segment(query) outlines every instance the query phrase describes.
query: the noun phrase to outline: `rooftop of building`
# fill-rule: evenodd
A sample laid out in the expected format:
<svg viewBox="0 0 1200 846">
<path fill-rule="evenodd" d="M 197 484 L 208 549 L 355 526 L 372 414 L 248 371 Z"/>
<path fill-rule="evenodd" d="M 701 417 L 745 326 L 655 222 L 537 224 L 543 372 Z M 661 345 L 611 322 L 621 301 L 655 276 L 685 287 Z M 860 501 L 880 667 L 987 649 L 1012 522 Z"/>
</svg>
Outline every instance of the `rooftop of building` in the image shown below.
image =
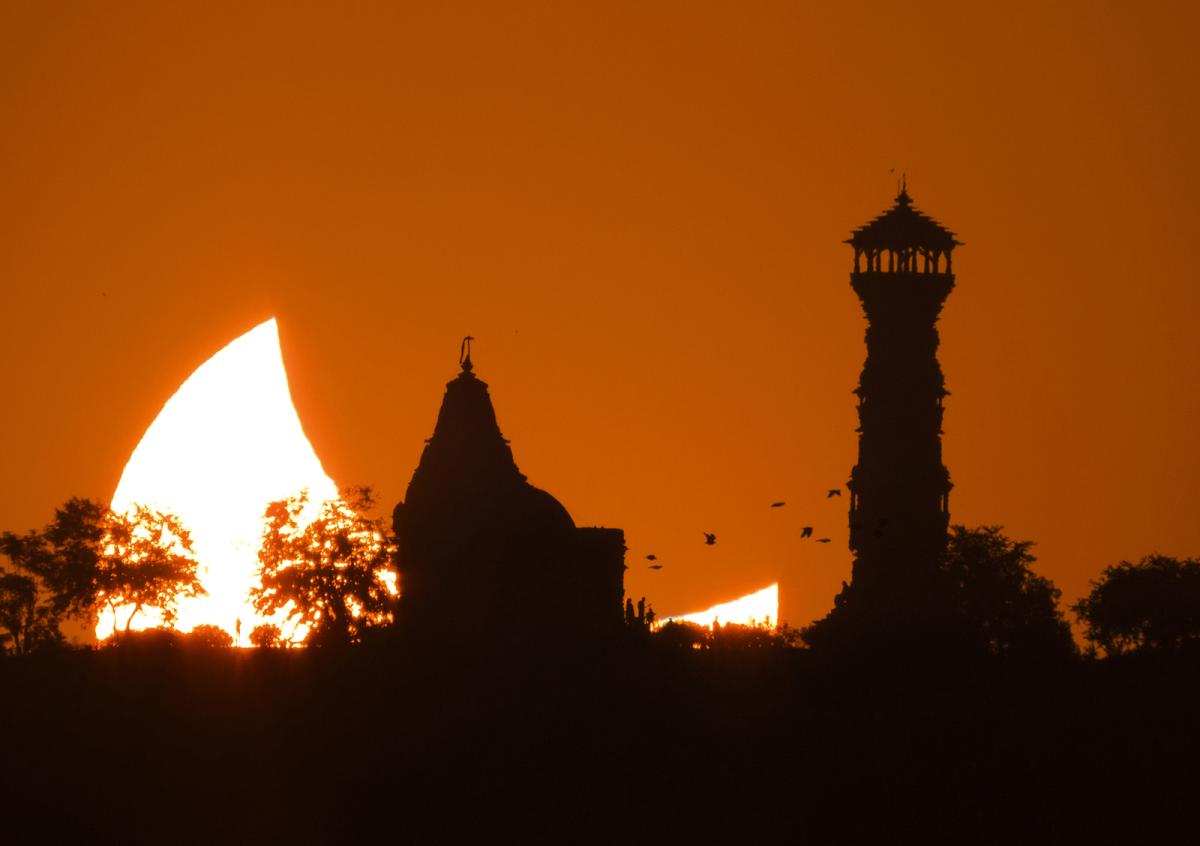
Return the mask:
<svg viewBox="0 0 1200 846">
<path fill-rule="evenodd" d="M 939 252 L 948 252 L 963 243 L 956 239 L 954 233 L 929 216 L 916 209 L 903 183 L 892 207 L 862 226 L 857 228 L 845 242 L 861 250 L 902 250 L 916 247 Z"/>
</svg>

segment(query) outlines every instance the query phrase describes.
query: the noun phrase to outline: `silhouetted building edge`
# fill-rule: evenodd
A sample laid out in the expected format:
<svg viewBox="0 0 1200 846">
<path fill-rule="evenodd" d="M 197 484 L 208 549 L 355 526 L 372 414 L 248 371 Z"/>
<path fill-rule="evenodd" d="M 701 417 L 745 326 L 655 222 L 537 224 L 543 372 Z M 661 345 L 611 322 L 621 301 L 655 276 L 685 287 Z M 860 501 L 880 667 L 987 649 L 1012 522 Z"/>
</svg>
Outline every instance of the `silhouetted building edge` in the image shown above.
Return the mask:
<svg viewBox="0 0 1200 846">
<path fill-rule="evenodd" d="M 584 637 L 616 636 L 621 630 L 625 542 L 621 529 L 576 526 L 569 513 L 552 495 L 530 484 L 517 467 L 508 441 L 501 435 L 487 385 L 475 376 L 467 345 L 459 375 L 448 383 L 432 437 L 428 440 L 402 502 L 393 513 L 401 594 L 398 616 L 403 627 L 415 632 L 450 637 L 483 639 L 551 632 Z"/>
<path fill-rule="evenodd" d="M 854 556 L 851 583 L 839 598 L 838 607 L 867 614 L 879 621 L 909 619 L 930 611 L 940 600 L 938 570 L 945 550 L 949 520 L 950 475 L 942 460 L 943 399 L 948 395 L 937 354 L 940 339 L 935 325 L 956 280 L 951 268 L 954 248 L 962 245 L 948 229 L 914 208 L 904 185 L 891 208 L 856 230 L 846 242 L 854 248 L 854 267 L 849 280 L 860 301 L 868 324 L 865 336 L 867 355 L 856 391 L 858 398 L 858 458 L 848 481 L 850 546 Z"/>
</svg>

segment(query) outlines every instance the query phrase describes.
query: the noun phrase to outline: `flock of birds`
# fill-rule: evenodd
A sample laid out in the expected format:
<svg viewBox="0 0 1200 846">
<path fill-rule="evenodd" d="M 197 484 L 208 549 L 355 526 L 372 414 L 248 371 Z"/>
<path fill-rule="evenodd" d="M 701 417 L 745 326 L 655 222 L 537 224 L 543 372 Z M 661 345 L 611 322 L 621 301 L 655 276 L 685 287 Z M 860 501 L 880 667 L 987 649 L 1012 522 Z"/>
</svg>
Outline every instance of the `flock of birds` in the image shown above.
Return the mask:
<svg viewBox="0 0 1200 846">
<path fill-rule="evenodd" d="M 646 560 L 652 562 L 647 568 L 657 571 L 662 569 L 663 565 L 657 562 L 657 554 L 651 553 L 645 556 Z M 705 531 L 703 535 L 707 546 L 712 546 L 716 544 L 717 537 L 715 533 Z M 801 530 L 801 539 L 807 539 L 812 538 L 814 531 L 814 526 L 804 526 Z M 833 488 L 826 491 L 826 499 L 841 495 L 841 488 Z M 815 543 L 827 544 L 831 542 L 831 537 L 817 537 Z M 786 501 L 776 501 L 769 504 L 771 508 L 780 508 L 786 505 Z M 877 537 L 881 533 L 884 521 L 881 521 L 880 528 L 876 530 Z"/>
</svg>

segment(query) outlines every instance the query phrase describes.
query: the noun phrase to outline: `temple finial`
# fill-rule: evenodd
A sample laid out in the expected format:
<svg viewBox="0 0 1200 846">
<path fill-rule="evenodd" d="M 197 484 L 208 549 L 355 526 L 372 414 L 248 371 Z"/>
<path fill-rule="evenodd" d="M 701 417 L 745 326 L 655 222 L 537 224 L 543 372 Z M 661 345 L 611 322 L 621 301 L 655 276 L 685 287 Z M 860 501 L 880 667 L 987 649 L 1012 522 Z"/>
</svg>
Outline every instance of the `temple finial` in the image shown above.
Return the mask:
<svg viewBox="0 0 1200 846">
<path fill-rule="evenodd" d="M 473 369 L 473 365 L 471 361 L 471 343 L 474 339 L 473 336 L 465 336 L 460 347 L 460 357 L 459 362 L 464 372 L 469 372 Z"/>
</svg>

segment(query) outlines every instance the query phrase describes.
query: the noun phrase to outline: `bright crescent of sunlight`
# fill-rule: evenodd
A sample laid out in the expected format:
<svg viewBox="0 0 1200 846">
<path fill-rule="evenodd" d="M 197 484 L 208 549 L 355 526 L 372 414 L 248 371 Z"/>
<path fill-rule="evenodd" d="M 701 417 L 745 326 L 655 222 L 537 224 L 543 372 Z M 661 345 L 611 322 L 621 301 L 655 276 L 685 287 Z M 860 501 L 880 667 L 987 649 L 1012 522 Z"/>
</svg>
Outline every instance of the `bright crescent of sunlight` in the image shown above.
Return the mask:
<svg viewBox="0 0 1200 846">
<path fill-rule="evenodd" d="M 137 446 L 125 468 L 111 503 L 113 511 L 124 511 L 136 502 L 176 514 L 190 531 L 206 596 L 182 600 L 175 626 L 185 632 L 200 624 L 214 624 L 234 635 L 237 621 L 241 619 L 243 645 L 252 627 L 264 621 L 250 607 L 246 594 L 256 582 L 257 555 L 266 504 L 307 489 L 314 504 L 338 496 L 306 436 L 291 399 L 275 320 L 268 320 L 227 345 L 196 370 L 167 402 Z M 131 628 L 140 629 L 160 624 L 161 616 L 151 608 L 135 616 Z M 104 638 L 113 631 L 112 615 L 101 615 L 96 637 Z"/>
<path fill-rule="evenodd" d="M 723 625 L 732 623 L 736 624 L 760 626 L 770 628 L 775 626 L 778 618 L 778 582 L 760 590 L 698 612 L 666 618 L 663 623 L 673 620 L 696 623 L 709 628 L 715 620 Z"/>
</svg>

